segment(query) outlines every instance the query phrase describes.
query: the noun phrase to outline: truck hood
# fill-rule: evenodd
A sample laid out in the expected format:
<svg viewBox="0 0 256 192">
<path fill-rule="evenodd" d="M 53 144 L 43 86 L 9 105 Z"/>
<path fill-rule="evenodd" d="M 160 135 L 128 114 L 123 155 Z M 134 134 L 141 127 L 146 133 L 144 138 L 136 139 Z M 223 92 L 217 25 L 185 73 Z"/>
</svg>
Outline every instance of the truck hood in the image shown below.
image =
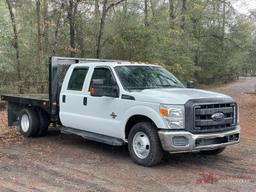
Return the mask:
<svg viewBox="0 0 256 192">
<path fill-rule="evenodd" d="M 133 96 L 134 96 L 136 100 L 141 101 L 162 103 L 171 104 L 185 104 L 188 100 L 195 99 L 214 99 L 218 98 L 223 99 L 228 99 L 233 100 L 231 97 L 223 94 L 214 92 L 197 89 L 179 88 L 165 88 L 161 89 L 146 89 L 141 91 L 135 92 L 133 92 Z"/>
</svg>

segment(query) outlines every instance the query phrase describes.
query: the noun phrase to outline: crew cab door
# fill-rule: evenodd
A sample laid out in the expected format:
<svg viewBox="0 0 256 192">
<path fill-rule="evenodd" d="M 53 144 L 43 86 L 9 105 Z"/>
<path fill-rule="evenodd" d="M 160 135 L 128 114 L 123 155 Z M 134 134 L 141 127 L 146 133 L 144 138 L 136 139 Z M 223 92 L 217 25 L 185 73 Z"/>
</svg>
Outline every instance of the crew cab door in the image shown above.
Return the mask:
<svg viewBox="0 0 256 192">
<path fill-rule="evenodd" d="M 87 81 L 88 75 L 87 75 L 89 68 L 87 67 L 75 67 L 72 72 L 71 71 L 70 77 L 64 85 L 63 83 L 63 85 L 60 96 L 60 103 L 60 119 L 62 123 L 64 126 L 79 129 L 85 129 L 83 125 L 85 124 L 84 119 L 83 108 L 86 107 L 87 101 L 88 92 L 82 90 L 85 90 L 85 82 L 89 82 L 89 78 Z"/>
<path fill-rule="evenodd" d="M 103 67 L 95 67 L 93 72 L 88 90 L 89 96 L 88 94 L 87 107 L 83 108 L 84 121 L 87 131 L 97 133 L 114 137 L 121 138 L 122 135 L 120 122 L 121 116 L 120 105 L 119 107 L 120 101 L 119 94 L 116 96 L 92 96 L 89 92 L 93 82 L 98 80 L 103 81 L 103 86 L 112 87 L 118 87 L 117 82 L 112 71 L 109 67 L 101 66 Z"/>
</svg>

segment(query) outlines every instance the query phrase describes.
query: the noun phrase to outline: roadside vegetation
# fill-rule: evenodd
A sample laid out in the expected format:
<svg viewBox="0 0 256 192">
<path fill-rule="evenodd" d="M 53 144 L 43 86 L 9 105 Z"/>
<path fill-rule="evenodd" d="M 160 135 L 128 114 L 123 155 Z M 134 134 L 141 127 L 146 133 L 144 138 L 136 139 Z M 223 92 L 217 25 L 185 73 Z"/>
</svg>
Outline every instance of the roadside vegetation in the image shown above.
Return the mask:
<svg viewBox="0 0 256 192">
<path fill-rule="evenodd" d="M 121 0 L 27 0 L 23 1 L 13 0 L 0 1 L 0 10 L 1 14 L 0 25 L 0 93 L 7 92 L 45 92 L 47 88 L 47 69 L 48 57 L 53 55 L 77 57 L 104 58 L 135 61 L 145 61 L 164 65 L 184 81 L 189 80 L 194 80 L 200 84 L 207 84 L 227 82 L 237 79 L 239 75 L 256 75 L 256 39 L 255 32 L 256 12 L 252 11 L 250 15 L 240 15 L 228 0 Z"/>
</svg>

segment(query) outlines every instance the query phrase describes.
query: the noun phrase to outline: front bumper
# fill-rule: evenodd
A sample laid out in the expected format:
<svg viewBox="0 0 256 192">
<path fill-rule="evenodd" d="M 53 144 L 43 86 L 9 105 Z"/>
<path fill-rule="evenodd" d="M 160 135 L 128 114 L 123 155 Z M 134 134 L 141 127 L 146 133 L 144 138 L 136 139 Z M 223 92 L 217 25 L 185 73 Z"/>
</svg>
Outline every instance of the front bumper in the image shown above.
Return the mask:
<svg viewBox="0 0 256 192">
<path fill-rule="evenodd" d="M 236 129 L 230 131 L 218 133 L 193 134 L 187 131 L 162 131 L 164 130 L 158 131 L 158 132 L 163 149 L 163 150 L 167 151 L 171 153 L 190 152 L 193 152 L 205 150 L 210 150 L 219 148 L 224 147 L 228 145 L 239 143 L 240 139 L 240 126 L 237 126 Z"/>
</svg>

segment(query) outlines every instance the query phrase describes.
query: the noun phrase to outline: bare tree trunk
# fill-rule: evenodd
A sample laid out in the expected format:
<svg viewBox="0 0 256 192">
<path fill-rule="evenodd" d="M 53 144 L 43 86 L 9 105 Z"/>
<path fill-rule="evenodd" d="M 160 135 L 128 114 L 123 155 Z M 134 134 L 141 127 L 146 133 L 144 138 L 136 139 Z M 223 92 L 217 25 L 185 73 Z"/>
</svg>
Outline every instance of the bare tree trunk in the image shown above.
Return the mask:
<svg viewBox="0 0 256 192">
<path fill-rule="evenodd" d="M 85 37 L 83 27 L 82 25 L 78 25 L 76 28 L 77 32 L 77 40 L 78 40 L 77 42 L 79 46 L 80 52 L 79 56 L 81 57 L 85 57 L 86 53 L 85 50 L 85 46 L 84 35 Z"/>
<path fill-rule="evenodd" d="M 169 0 L 169 18 L 170 28 L 172 28 L 173 30 L 174 26 L 174 21 L 175 17 L 174 10 L 174 2 L 173 1 L 175 0 Z"/>
<path fill-rule="evenodd" d="M 99 21 L 100 17 L 99 3 L 99 0 L 95 0 L 95 16 L 97 23 Z"/>
<path fill-rule="evenodd" d="M 149 26 L 148 15 L 148 0 L 144 0 L 144 24 L 146 27 Z"/>
<path fill-rule="evenodd" d="M 194 57 L 194 62 L 195 66 L 200 67 L 201 67 L 200 64 L 200 57 L 201 53 L 200 51 L 201 37 L 199 36 L 201 36 L 200 32 L 201 34 L 200 27 L 200 19 L 194 18 L 192 18 L 191 21 L 192 21 L 193 33 L 194 38 L 197 40 L 197 44 L 195 48 Z"/>
<path fill-rule="evenodd" d="M 100 24 L 98 36 L 96 44 L 96 58 L 100 58 L 101 50 L 101 41 L 103 33 L 103 31 L 105 24 L 105 20 L 107 13 L 107 4 L 108 0 L 104 0 L 103 4 L 102 15 L 100 20 Z"/>
<path fill-rule="evenodd" d="M 98 35 L 99 37 L 99 32 L 100 20 L 101 20 L 100 16 L 99 1 L 100 0 L 95 0 L 95 11 L 94 9 L 95 15 L 95 32 L 96 30 L 95 36 L 95 40 L 97 46 Z"/>
<path fill-rule="evenodd" d="M 62 11 L 64 8 L 65 5 L 63 0 L 60 7 L 60 9 L 57 19 L 56 24 L 56 28 L 54 34 L 54 39 L 53 49 L 52 51 L 54 56 L 56 53 L 56 51 L 58 42 L 58 38 L 59 28 L 61 23 Z"/>
<path fill-rule="evenodd" d="M 181 27 L 180 25 L 181 29 L 183 29 L 184 31 L 185 27 L 186 19 L 187 5 L 187 0 L 182 0 L 181 15 Z"/>
<path fill-rule="evenodd" d="M 15 48 L 16 52 L 16 61 L 17 63 L 16 68 L 18 81 L 22 80 L 21 79 L 21 75 L 20 66 L 21 64 L 20 59 L 19 44 L 18 39 L 18 35 L 16 23 L 16 19 L 14 14 L 13 11 L 12 5 L 10 1 L 11 0 L 6 0 L 6 2 L 8 6 L 9 11 L 12 24 L 14 36 L 13 47 Z"/>
<path fill-rule="evenodd" d="M 122 11 L 123 9 L 122 13 L 123 11 L 123 16 L 124 22 L 126 20 L 128 15 L 127 16 L 128 10 L 128 0 L 125 0 L 123 4 L 123 6 Z"/>
<path fill-rule="evenodd" d="M 71 58 L 72 57 L 74 57 L 77 52 L 76 43 L 75 45 L 76 31 L 75 20 L 77 12 L 77 8 L 79 1 L 80 0 L 74 1 L 76 0 L 69 0 L 68 16 L 70 29 L 70 47 L 69 49 Z"/>
<path fill-rule="evenodd" d="M 197 44 L 194 51 L 194 62 L 195 66 L 201 67 L 200 59 L 201 57 L 201 52 L 200 48 L 201 44 L 201 19 L 203 15 L 203 13 L 208 4 L 209 0 L 207 0 L 204 5 L 204 6 L 200 12 L 199 16 L 192 16 L 190 19 L 192 23 L 192 29 L 193 37 L 197 40 Z M 194 74 L 197 75 L 197 74 L 198 73 Z M 196 78 L 197 80 L 197 77 Z"/>
<path fill-rule="evenodd" d="M 222 7 L 222 26 L 221 33 L 222 31 L 221 42 L 221 64 L 224 65 L 224 53 L 225 49 L 224 48 L 225 35 L 225 31 L 226 15 L 226 0 L 223 0 Z"/>
<path fill-rule="evenodd" d="M 37 63 L 39 67 L 41 64 L 42 47 L 41 34 L 41 0 L 36 0 L 36 8 L 37 24 L 37 60 L 38 58 Z"/>
<path fill-rule="evenodd" d="M 73 0 L 69 0 L 69 5 L 68 16 L 69 22 L 70 38 L 70 49 L 74 49 L 75 47 L 75 26 L 73 14 L 74 4 Z M 74 52 L 70 51 L 70 56 L 73 57 L 74 57 Z"/>
<path fill-rule="evenodd" d="M 102 49 L 101 44 L 102 38 L 105 25 L 105 21 L 108 11 L 112 8 L 116 6 L 126 0 L 120 0 L 114 3 L 112 3 L 108 6 L 107 7 L 108 1 L 109 0 L 104 0 L 103 3 L 102 14 L 100 20 L 100 25 L 97 39 L 96 40 L 96 58 L 100 58 L 101 52 L 101 47 Z"/>
<path fill-rule="evenodd" d="M 156 15 L 156 9 L 155 11 L 156 5 L 155 0 L 150 0 L 150 2 L 152 13 L 154 19 Z"/>
<path fill-rule="evenodd" d="M 48 35 L 49 26 L 48 21 L 48 0 L 43 0 L 43 32 L 44 42 L 43 49 L 46 54 L 48 51 L 49 44 Z"/>
</svg>

